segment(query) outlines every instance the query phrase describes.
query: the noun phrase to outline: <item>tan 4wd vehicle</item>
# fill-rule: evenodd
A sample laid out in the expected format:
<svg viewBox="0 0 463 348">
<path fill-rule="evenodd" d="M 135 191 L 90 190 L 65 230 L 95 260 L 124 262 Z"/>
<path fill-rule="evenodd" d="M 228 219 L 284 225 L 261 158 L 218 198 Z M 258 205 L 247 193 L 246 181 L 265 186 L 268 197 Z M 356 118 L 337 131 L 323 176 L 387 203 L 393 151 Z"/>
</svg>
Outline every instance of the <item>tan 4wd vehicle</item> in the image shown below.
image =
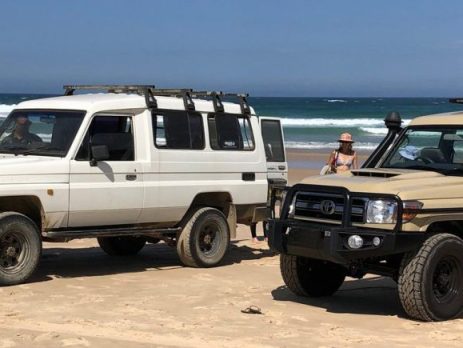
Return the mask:
<svg viewBox="0 0 463 348">
<path fill-rule="evenodd" d="M 454 318 L 462 312 L 463 305 L 463 111 L 415 118 L 407 127 L 401 128 L 400 116 L 396 113 L 389 114 L 385 121 L 390 132 L 361 168 L 344 174 L 310 177 L 289 189 L 284 199 L 279 218 L 270 220 L 269 245 L 281 253 L 281 271 L 284 281 L 290 290 L 301 296 L 329 296 L 338 290 L 346 276 L 362 278 L 367 272 L 391 277 L 397 281 L 400 300 L 405 311 L 410 317 L 425 321 L 436 321 Z"/>
</svg>

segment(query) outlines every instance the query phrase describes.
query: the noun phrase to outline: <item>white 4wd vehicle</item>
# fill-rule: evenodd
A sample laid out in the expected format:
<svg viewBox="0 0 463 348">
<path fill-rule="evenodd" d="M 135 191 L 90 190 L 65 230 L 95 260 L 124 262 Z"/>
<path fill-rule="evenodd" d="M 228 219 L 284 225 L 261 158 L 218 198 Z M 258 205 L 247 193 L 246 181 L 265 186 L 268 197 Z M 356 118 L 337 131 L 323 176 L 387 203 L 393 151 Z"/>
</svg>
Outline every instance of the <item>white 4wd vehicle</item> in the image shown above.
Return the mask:
<svg viewBox="0 0 463 348">
<path fill-rule="evenodd" d="M 0 128 L 0 285 L 16 284 L 28 279 L 38 264 L 43 241 L 66 241 L 78 238 L 96 237 L 103 250 L 111 255 L 134 255 L 148 242 L 163 240 L 176 247 L 181 260 L 186 265 L 200 267 L 216 266 L 225 255 L 230 238 L 235 236 L 237 223 L 249 224 L 265 219 L 269 189 L 286 184 L 287 172 L 281 127 L 278 119 L 257 118 L 247 103 L 245 95 L 227 95 L 216 92 L 195 92 L 191 90 L 162 90 L 149 86 L 66 86 L 66 96 L 21 102 L 11 113 Z M 76 90 L 106 90 L 110 93 L 83 94 L 74 95 Z M 240 103 L 222 102 L 221 97 L 238 97 Z"/>
</svg>

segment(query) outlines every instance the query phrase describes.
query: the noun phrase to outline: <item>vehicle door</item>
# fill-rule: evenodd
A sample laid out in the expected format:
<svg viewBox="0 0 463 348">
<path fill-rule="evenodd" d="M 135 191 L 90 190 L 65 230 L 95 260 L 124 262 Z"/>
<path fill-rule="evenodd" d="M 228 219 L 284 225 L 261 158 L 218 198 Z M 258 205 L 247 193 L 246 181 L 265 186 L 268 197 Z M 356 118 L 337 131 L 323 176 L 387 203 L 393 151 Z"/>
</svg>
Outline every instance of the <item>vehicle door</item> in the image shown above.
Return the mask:
<svg viewBox="0 0 463 348">
<path fill-rule="evenodd" d="M 286 185 L 288 177 L 288 169 L 284 144 L 284 137 L 281 122 L 281 120 L 277 118 L 265 117 L 259 117 L 262 135 L 267 162 L 268 178 L 270 183 L 274 182 Z"/>
<path fill-rule="evenodd" d="M 93 118 L 76 155 L 70 164 L 70 198 L 69 227 L 132 224 L 136 222 L 141 211 L 143 200 L 143 182 L 141 164 L 135 151 L 134 136 L 134 115 L 97 114 Z M 107 149 L 107 160 L 92 161 L 92 149 L 96 146 Z"/>
</svg>

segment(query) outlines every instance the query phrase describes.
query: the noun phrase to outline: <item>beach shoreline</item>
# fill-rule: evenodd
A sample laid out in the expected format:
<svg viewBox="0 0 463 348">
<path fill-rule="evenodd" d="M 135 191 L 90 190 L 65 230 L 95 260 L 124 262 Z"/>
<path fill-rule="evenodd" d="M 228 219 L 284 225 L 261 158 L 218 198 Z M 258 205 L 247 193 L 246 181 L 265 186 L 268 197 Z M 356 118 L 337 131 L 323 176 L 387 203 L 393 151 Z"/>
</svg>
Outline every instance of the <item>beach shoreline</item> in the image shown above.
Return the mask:
<svg viewBox="0 0 463 348">
<path fill-rule="evenodd" d="M 288 168 L 289 168 L 288 177 L 289 184 L 293 185 L 300 181 L 307 176 L 319 175 L 320 171 L 328 159 L 330 154 L 335 149 L 312 149 L 308 150 L 288 148 L 286 149 Z M 359 167 L 366 160 L 371 153 L 371 150 L 358 150 L 357 152 Z"/>
</svg>

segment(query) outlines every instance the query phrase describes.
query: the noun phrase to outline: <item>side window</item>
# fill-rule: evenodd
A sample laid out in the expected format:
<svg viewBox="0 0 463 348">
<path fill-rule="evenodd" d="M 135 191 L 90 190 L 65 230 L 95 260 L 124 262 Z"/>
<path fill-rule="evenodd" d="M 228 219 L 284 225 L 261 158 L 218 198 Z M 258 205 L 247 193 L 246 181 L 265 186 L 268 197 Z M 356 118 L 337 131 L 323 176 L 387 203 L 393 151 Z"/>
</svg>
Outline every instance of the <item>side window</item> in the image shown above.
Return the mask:
<svg viewBox="0 0 463 348">
<path fill-rule="evenodd" d="M 157 112 L 152 115 L 153 132 L 155 141 L 155 146 L 158 148 L 175 149 L 204 149 L 204 132 L 201 114 L 196 112 L 176 111 L 167 111 L 165 112 Z"/>
<path fill-rule="evenodd" d="M 208 114 L 208 124 L 211 148 L 215 150 L 254 150 L 254 140 L 251 125 L 248 116 L 222 113 Z"/>
<path fill-rule="evenodd" d="M 108 161 L 134 161 L 134 141 L 133 134 L 132 117 L 128 116 L 95 116 L 85 136 L 75 160 L 86 161 L 90 160 L 90 155 L 89 150 L 91 145 L 107 145 L 110 157 Z"/>
</svg>

